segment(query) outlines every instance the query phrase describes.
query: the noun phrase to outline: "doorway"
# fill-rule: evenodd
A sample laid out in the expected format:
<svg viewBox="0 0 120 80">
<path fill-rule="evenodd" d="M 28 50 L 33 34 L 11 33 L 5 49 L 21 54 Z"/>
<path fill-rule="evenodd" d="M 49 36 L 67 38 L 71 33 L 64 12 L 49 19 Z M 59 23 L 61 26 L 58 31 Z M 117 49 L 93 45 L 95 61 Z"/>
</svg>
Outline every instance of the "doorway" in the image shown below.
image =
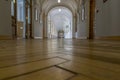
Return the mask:
<svg viewBox="0 0 120 80">
<path fill-rule="evenodd" d="M 72 17 L 73 19 L 72 13 L 68 8 L 64 7 L 60 6 L 62 7 L 56 7 L 50 10 L 48 14 L 47 21 L 47 37 L 50 38 L 63 38 L 67 39 L 72 38 L 72 34 L 73 30 L 71 29 L 73 29 L 72 22 Z"/>
<path fill-rule="evenodd" d="M 31 30 L 32 32 L 32 5 L 31 7 L 32 3 L 32 0 L 12 0 L 11 3 L 11 9 L 12 23 L 12 30 L 13 38 L 16 39 L 20 39 L 27 38 L 25 39 L 31 38 L 32 34 Z"/>
<path fill-rule="evenodd" d="M 24 4 L 25 4 L 24 0 L 17 0 L 17 38 L 20 39 L 25 38 L 25 13 L 24 15 L 25 11 Z"/>
</svg>

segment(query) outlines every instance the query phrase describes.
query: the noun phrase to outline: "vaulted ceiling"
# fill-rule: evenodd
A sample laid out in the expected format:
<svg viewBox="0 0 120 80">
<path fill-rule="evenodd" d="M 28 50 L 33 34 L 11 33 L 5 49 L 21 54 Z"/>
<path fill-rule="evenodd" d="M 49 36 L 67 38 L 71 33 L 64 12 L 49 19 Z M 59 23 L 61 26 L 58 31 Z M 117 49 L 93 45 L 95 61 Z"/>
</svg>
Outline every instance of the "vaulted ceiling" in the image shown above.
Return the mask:
<svg viewBox="0 0 120 80">
<path fill-rule="evenodd" d="M 50 11 L 48 15 L 48 16 L 50 20 L 54 25 L 58 31 L 63 29 L 67 27 L 65 26 L 69 26 L 72 22 L 72 14 L 70 10 L 64 7 L 56 7 L 51 10 Z M 60 10 L 62 11 L 59 11 Z"/>
<path fill-rule="evenodd" d="M 51 9 L 55 7 L 62 6 L 69 8 L 73 13 L 78 10 L 78 9 L 80 6 L 82 0 L 61 0 L 61 3 L 58 3 L 58 0 L 37 0 L 37 4 L 38 2 L 41 7 L 41 10 L 45 12 L 47 12 Z"/>
</svg>

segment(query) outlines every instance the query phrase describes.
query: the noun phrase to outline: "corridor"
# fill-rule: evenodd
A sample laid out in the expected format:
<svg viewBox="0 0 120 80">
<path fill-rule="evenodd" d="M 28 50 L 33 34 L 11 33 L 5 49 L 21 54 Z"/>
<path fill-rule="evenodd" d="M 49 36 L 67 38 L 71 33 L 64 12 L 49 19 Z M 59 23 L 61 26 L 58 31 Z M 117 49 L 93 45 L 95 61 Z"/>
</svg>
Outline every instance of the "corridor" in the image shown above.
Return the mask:
<svg viewBox="0 0 120 80">
<path fill-rule="evenodd" d="M 0 0 L 0 80 L 120 80 L 120 8 L 120 0 Z"/>
<path fill-rule="evenodd" d="M 92 40 L 87 40 L 69 39 L 51 39 L 47 40 L 1 40 L 0 43 L 0 80 L 120 80 L 120 54 L 120 42 L 118 41 L 112 41 Z"/>
</svg>

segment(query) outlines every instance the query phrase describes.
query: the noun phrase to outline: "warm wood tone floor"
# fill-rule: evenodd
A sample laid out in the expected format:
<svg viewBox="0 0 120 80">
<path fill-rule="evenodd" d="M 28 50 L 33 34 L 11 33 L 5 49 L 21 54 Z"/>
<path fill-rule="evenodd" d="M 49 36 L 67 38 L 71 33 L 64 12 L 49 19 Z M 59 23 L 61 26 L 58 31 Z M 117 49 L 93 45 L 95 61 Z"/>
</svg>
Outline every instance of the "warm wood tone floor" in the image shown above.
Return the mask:
<svg viewBox="0 0 120 80">
<path fill-rule="evenodd" d="M 120 80 L 120 41 L 103 41 L 97 40 L 93 41 L 83 40 L 75 40 L 65 39 L 67 40 L 59 39 L 60 40 L 55 39 L 53 40 L 4 40 L 0 41 L 0 80 Z"/>
</svg>

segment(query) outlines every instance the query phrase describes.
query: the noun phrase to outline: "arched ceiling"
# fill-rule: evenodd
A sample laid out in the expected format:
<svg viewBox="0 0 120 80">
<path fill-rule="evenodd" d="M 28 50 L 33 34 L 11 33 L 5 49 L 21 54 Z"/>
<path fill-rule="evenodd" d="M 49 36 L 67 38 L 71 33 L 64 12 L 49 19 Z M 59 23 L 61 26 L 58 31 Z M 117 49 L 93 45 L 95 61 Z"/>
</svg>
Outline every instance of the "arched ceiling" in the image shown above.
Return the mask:
<svg viewBox="0 0 120 80">
<path fill-rule="evenodd" d="M 61 0 L 61 3 L 56 2 L 59 0 L 37 0 L 37 3 L 38 1 L 41 7 L 41 10 L 45 12 L 46 13 L 48 13 L 50 9 L 51 9 L 58 6 L 63 6 L 69 8 L 74 14 L 78 9 L 79 5 L 80 5 L 82 0 Z"/>
<path fill-rule="evenodd" d="M 60 6 L 62 7 L 56 7 L 50 10 L 48 14 L 48 16 L 49 20 L 53 23 L 57 30 L 61 30 L 67 26 L 68 24 L 69 26 L 71 22 L 72 24 L 72 13 L 68 8 L 64 7 Z M 58 10 L 61 9 L 61 11 Z"/>
<path fill-rule="evenodd" d="M 72 12 L 67 8 L 60 6 L 58 7 L 56 7 L 50 10 L 48 14 L 49 15 L 51 15 L 51 17 L 55 17 L 54 16 L 59 14 L 64 15 L 67 17 L 71 17 L 72 16 Z M 61 9 L 61 11 L 58 10 Z"/>
</svg>

